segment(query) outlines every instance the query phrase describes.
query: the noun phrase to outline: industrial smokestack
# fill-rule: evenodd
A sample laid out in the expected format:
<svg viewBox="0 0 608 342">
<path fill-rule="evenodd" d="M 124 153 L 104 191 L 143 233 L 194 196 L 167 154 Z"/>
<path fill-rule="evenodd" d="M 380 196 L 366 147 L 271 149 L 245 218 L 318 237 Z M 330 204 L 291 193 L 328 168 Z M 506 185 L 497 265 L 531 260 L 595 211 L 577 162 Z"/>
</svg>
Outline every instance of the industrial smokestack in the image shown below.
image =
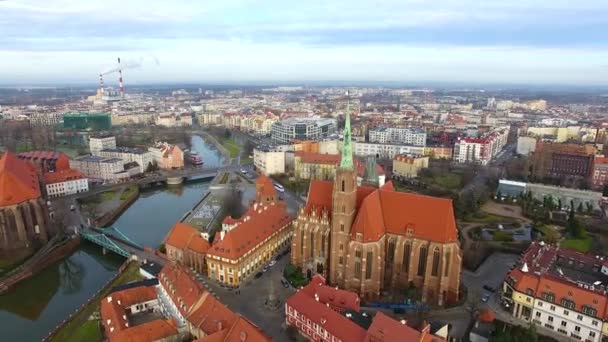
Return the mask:
<svg viewBox="0 0 608 342">
<path fill-rule="evenodd" d="M 104 87 L 103 74 L 99 74 L 99 81 L 100 91 L 103 96 L 104 91 Z"/>
<path fill-rule="evenodd" d="M 124 88 L 122 74 L 122 70 L 120 64 L 120 57 L 118 57 L 118 64 L 119 82 L 119 89 L 120 97 L 123 98 L 124 98 Z"/>
</svg>

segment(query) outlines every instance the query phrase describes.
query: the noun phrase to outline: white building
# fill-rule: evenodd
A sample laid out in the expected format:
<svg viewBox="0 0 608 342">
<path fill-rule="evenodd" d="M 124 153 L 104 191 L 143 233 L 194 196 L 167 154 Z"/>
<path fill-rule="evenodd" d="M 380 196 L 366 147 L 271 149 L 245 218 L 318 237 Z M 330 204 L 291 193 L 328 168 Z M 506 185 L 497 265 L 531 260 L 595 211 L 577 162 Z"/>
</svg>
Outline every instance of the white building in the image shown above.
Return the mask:
<svg viewBox="0 0 608 342">
<path fill-rule="evenodd" d="M 285 152 L 279 149 L 269 148 L 263 148 L 259 147 L 254 149 L 254 164 L 257 170 L 266 176 L 276 174 L 285 174 Z"/>
<path fill-rule="evenodd" d="M 383 143 L 381 144 L 393 143 L 418 146 L 426 146 L 426 133 L 423 129 L 409 128 L 401 128 L 383 127 L 381 128 L 376 128 L 369 131 L 369 141 L 373 143 Z"/>
<path fill-rule="evenodd" d="M 88 180 L 81 172 L 72 169 L 57 172 L 45 173 L 44 178 L 47 196 L 49 198 L 61 197 L 89 191 Z"/>
<path fill-rule="evenodd" d="M 536 144 L 537 142 L 536 138 L 532 137 L 521 136 L 523 137 L 518 137 L 516 150 L 517 154 L 526 156 L 535 151 Z"/>
<path fill-rule="evenodd" d="M 29 116 L 29 120 L 32 126 L 58 126 L 61 122 L 63 117 L 63 113 L 51 112 L 53 113 L 33 113 Z"/>
<path fill-rule="evenodd" d="M 453 158 L 456 162 L 463 163 L 474 163 L 482 165 L 487 165 L 504 147 L 506 145 L 509 132 L 509 128 L 502 128 L 494 131 L 481 138 L 477 138 L 459 137 L 454 146 L 454 153 Z"/>
<path fill-rule="evenodd" d="M 271 135 L 273 141 L 277 143 L 290 143 L 295 139 L 302 141 L 309 140 L 319 140 L 327 138 L 336 132 L 337 126 L 337 120 L 328 118 L 301 117 L 299 118 L 291 118 L 278 121 L 272 124 Z"/>
<path fill-rule="evenodd" d="M 104 135 L 106 136 L 91 137 L 89 141 L 89 148 L 91 153 L 93 154 L 102 150 L 107 149 L 116 149 L 116 140 L 115 136 L 109 135 Z"/>
<path fill-rule="evenodd" d="M 358 156 L 365 156 L 372 155 L 378 157 L 390 158 L 391 159 L 398 155 L 402 154 L 413 155 L 424 155 L 424 146 L 401 145 L 387 144 L 369 143 L 361 142 L 353 142 L 353 153 Z"/>
<path fill-rule="evenodd" d="M 191 114 L 181 113 L 183 114 L 162 114 L 156 117 L 155 124 L 159 126 L 172 127 L 179 127 L 192 126 L 193 121 Z"/>
<path fill-rule="evenodd" d="M 152 152 L 147 151 L 140 149 L 131 148 L 127 148 L 121 147 L 122 148 L 106 149 L 93 153 L 94 156 L 98 156 L 108 158 L 117 158 L 122 159 L 124 163 L 135 162 L 139 165 L 139 169 L 140 173 L 145 173 L 149 165 L 151 165 L 154 161 L 154 156 Z"/>
<path fill-rule="evenodd" d="M 79 171 L 88 178 L 106 181 L 117 181 L 124 178 L 128 178 L 128 174 L 124 170 L 124 161 L 119 158 L 108 158 L 97 156 L 83 156 L 70 160 L 70 166 Z"/>
</svg>

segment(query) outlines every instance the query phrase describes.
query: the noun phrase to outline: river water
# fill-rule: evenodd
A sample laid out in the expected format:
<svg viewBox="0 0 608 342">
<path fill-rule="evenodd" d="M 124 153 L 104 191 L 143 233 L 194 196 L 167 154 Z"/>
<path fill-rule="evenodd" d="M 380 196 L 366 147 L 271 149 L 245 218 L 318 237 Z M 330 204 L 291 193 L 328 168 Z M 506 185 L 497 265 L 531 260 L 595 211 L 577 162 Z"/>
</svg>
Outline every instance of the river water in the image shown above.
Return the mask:
<svg viewBox="0 0 608 342">
<path fill-rule="evenodd" d="M 72 312 L 86 301 L 113 276 L 124 259 L 110 253 L 102 256 L 100 248 L 85 242 L 70 256 L 52 266 L 35 276 L 21 283 L 14 289 L 0 297 L 0 341 L 39 341 Z M 194 182 L 174 187 L 162 187 L 142 192 L 139 199 L 121 215 L 113 225 L 134 241 L 140 244 L 156 248 L 161 243 L 171 227 L 177 221 L 200 200 L 208 188 L 208 182 Z M 217 150 L 209 146 L 199 136 L 193 136 L 192 141 L 192 149 L 197 151 L 203 158 L 205 167 L 220 167 L 222 159 Z"/>
</svg>

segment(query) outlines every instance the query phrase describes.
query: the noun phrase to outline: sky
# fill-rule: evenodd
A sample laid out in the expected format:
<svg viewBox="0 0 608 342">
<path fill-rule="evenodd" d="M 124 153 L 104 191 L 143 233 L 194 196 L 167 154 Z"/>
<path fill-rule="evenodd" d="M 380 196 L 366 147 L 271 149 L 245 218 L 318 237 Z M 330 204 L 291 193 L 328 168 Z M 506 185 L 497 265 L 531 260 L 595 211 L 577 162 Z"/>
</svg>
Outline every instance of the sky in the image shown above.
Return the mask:
<svg viewBox="0 0 608 342">
<path fill-rule="evenodd" d="M 0 84 L 37 84 L 96 83 L 99 73 L 115 67 L 117 56 L 133 68 L 124 70 L 125 84 L 169 83 L 288 82 L 326 81 L 421 82 L 588 85 L 608 85 L 608 0 L 350 0 L 170 0 L 0 0 Z M 115 83 L 117 77 L 112 74 L 106 76 L 106 83 Z"/>
</svg>

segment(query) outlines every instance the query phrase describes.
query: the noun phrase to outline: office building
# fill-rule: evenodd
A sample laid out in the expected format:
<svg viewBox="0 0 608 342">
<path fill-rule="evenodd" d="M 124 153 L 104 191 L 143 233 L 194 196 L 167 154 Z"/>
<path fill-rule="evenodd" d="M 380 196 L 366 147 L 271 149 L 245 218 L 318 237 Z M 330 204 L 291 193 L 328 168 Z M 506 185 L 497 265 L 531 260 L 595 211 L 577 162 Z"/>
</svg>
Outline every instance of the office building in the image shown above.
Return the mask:
<svg viewBox="0 0 608 342">
<path fill-rule="evenodd" d="M 397 155 L 403 154 L 416 155 L 424 155 L 425 146 L 400 145 L 390 144 L 369 143 L 361 142 L 353 142 L 353 153 L 358 156 L 374 156 L 377 158 L 388 158 L 392 159 Z"/>
<path fill-rule="evenodd" d="M 319 140 L 327 138 L 336 132 L 337 127 L 337 123 L 335 119 L 327 118 L 317 118 L 309 117 L 307 118 L 290 118 L 275 122 L 272 124 L 271 133 L 272 140 L 276 143 L 288 144 L 295 140 Z"/>
<path fill-rule="evenodd" d="M 124 163 L 128 163 L 135 162 L 139 167 L 139 173 L 145 173 L 154 161 L 154 157 L 152 152 L 146 151 L 142 149 L 121 147 L 120 148 L 106 149 L 94 153 L 92 155 L 107 158 L 115 158 L 122 159 Z"/>
<path fill-rule="evenodd" d="M 84 130 L 88 131 L 109 130 L 111 127 L 112 123 L 110 114 L 106 113 L 71 113 L 63 115 L 63 125 L 64 129 Z"/>
<path fill-rule="evenodd" d="M 426 146 L 426 133 L 424 130 L 417 128 L 405 128 L 379 127 L 381 128 L 376 128 L 369 131 L 369 142 L 385 144 L 398 144 L 418 146 Z"/>
<path fill-rule="evenodd" d="M 92 180 L 101 181 L 117 182 L 129 178 L 129 174 L 125 170 L 124 166 L 125 164 L 123 160 L 119 158 L 108 158 L 96 156 L 83 156 L 71 160 L 71 167 L 80 171 L 83 175 Z"/>
<path fill-rule="evenodd" d="M 587 179 L 592 175 L 594 156 L 597 150 L 591 145 L 565 144 L 551 143 L 540 141 L 537 144 L 534 154 L 531 159 L 531 176 L 538 180 L 547 179 L 564 179 L 568 178 L 579 179 Z"/>
<path fill-rule="evenodd" d="M 259 172 L 264 175 L 284 174 L 286 165 L 286 152 L 282 149 L 276 147 L 264 146 L 259 146 L 254 149 L 254 165 Z"/>
<path fill-rule="evenodd" d="M 105 149 L 113 149 L 117 148 L 115 136 L 111 135 L 101 135 L 99 136 L 94 136 L 90 137 L 89 142 L 89 151 L 93 154 Z"/>
<path fill-rule="evenodd" d="M 61 197 L 80 193 L 89 191 L 88 180 L 80 171 L 72 169 L 67 170 L 52 172 L 44 174 L 44 180 L 46 192 L 48 198 Z"/>
</svg>

